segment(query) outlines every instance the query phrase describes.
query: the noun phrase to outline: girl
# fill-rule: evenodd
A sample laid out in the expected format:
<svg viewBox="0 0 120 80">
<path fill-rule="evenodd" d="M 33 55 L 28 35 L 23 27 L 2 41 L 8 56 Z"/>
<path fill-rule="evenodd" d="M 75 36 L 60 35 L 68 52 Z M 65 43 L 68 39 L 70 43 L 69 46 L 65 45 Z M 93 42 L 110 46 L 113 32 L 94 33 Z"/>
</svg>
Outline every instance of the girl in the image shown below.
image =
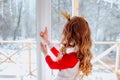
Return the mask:
<svg viewBox="0 0 120 80">
<path fill-rule="evenodd" d="M 63 37 L 61 41 L 62 46 L 59 51 L 54 47 L 51 48 L 51 50 L 56 57 L 58 58 L 57 61 L 53 61 L 51 57 L 48 54 L 47 48 L 45 44 L 41 42 L 40 47 L 41 45 L 41 49 L 45 56 L 45 59 L 48 65 L 51 69 L 58 69 L 59 71 L 58 75 L 56 79 L 57 80 L 77 80 L 77 75 L 79 72 L 79 70 L 82 74 L 82 76 L 86 75 L 86 76 L 91 72 L 92 68 L 91 60 L 92 56 L 91 52 L 90 50 L 92 45 L 91 34 L 89 26 L 86 20 L 82 17 L 75 16 L 70 19 L 70 16 L 67 14 L 63 14 L 66 19 L 68 20 L 63 29 L 62 35 Z M 48 46 L 50 46 L 50 41 L 48 39 L 48 31 L 46 27 L 45 31 L 40 33 L 40 36 L 44 39 Z"/>
</svg>

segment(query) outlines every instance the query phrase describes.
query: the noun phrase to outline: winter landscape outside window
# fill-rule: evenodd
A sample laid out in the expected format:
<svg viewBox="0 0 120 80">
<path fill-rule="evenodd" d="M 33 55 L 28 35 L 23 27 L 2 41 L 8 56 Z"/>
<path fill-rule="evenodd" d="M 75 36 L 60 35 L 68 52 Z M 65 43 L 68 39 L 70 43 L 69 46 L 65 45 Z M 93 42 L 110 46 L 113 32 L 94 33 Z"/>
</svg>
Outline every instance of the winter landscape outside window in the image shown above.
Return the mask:
<svg viewBox="0 0 120 80">
<path fill-rule="evenodd" d="M 35 43 L 36 39 L 36 27 L 35 10 L 35 0 L 0 0 L 0 80 L 33 80 L 37 79 L 36 74 L 36 47 Z"/>
</svg>

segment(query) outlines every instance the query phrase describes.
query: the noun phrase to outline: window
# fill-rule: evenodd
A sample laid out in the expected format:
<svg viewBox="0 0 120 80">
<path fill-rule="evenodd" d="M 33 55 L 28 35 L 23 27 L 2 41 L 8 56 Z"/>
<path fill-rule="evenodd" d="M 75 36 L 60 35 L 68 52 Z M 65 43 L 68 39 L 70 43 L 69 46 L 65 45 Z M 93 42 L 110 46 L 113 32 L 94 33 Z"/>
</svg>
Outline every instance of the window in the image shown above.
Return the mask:
<svg viewBox="0 0 120 80">
<path fill-rule="evenodd" d="M 37 40 L 38 43 L 40 39 L 36 40 L 36 34 L 38 37 L 38 33 L 40 30 L 44 30 L 45 25 L 46 26 L 51 30 L 51 39 L 53 42 L 53 44 L 56 40 L 57 42 L 61 40 L 61 33 L 66 20 L 65 18 L 61 16 L 61 12 L 67 12 L 71 14 L 71 18 L 73 14 L 80 16 L 85 16 L 87 21 L 89 22 L 90 27 L 92 31 L 92 37 L 94 41 L 120 41 L 120 27 L 119 29 L 120 21 L 120 1 L 118 0 L 51 0 L 51 4 L 49 0 L 0 0 L 0 53 L 0 79 L 2 80 L 6 78 L 9 79 L 7 78 L 14 80 L 48 80 L 48 78 L 52 80 L 55 76 L 57 72 L 50 71 L 47 65 L 46 65 L 43 57 L 41 57 L 39 46 L 39 44 L 37 44 L 38 52 L 37 57 L 39 57 L 38 62 L 39 66 L 36 66 L 36 46 L 35 44 Z M 98 65 L 95 64 L 93 68 L 94 68 L 93 71 L 91 75 L 95 75 L 94 76 L 89 76 L 89 79 L 96 80 L 105 79 L 109 80 L 111 79 L 116 80 L 116 76 L 113 72 L 119 72 L 120 68 L 119 64 L 119 56 L 118 58 L 120 48 L 118 43 L 114 42 L 104 42 L 99 46 L 100 42 L 95 42 L 94 52 L 98 54 L 94 54 L 95 58 L 94 57 L 93 62 L 97 61 Z M 37 18 L 38 20 L 36 21 L 35 14 L 35 10 L 37 10 Z M 110 64 L 107 62 L 115 62 L 115 64 Z M 39 76 L 35 76 L 37 75 L 37 71 L 39 72 Z M 102 45 L 104 44 L 109 44 L 106 46 Z M 99 65 L 103 67 L 99 69 Z M 102 72 L 97 76 L 98 72 Z M 36 28 L 36 22 L 37 22 L 38 23 Z M 35 7 L 36 5 L 37 3 L 37 7 Z M 107 77 L 110 76 L 112 77 Z"/>
<path fill-rule="evenodd" d="M 32 75 L 36 75 L 36 44 L 35 46 L 36 38 L 36 28 L 35 11 L 35 0 L 0 0 L 0 80 L 8 79 L 12 80 L 33 80 L 38 79 Z M 31 76 L 31 79 L 30 78 Z"/>
</svg>

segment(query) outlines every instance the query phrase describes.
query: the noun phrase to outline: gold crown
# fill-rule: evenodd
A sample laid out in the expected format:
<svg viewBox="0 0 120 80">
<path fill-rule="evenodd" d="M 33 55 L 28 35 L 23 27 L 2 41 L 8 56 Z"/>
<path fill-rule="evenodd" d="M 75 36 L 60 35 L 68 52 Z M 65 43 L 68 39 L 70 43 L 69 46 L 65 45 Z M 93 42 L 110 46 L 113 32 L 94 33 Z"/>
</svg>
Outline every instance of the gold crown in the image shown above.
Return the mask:
<svg viewBox="0 0 120 80">
<path fill-rule="evenodd" d="M 69 22 L 70 20 L 70 14 L 69 14 L 66 12 L 61 12 L 61 15 L 67 19 Z M 82 19 L 86 20 L 86 17 L 85 16 L 81 16 L 81 18 L 84 18 Z"/>
<path fill-rule="evenodd" d="M 69 22 L 70 20 L 70 14 L 69 14 L 66 12 L 61 12 L 61 15 L 67 19 Z"/>
</svg>

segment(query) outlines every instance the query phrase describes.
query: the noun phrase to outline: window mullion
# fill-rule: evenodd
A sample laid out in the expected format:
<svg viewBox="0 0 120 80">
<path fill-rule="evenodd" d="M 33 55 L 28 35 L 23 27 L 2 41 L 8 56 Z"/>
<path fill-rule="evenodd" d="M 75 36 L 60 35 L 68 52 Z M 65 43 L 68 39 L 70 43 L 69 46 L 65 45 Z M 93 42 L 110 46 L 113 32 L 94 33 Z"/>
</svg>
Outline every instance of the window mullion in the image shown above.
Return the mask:
<svg viewBox="0 0 120 80">
<path fill-rule="evenodd" d="M 72 0 L 72 16 L 78 16 L 79 3 L 79 0 Z"/>
<path fill-rule="evenodd" d="M 43 56 L 41 51 L 40 48 L 40 42 L 44 42 L 43 41 L 40 37 L 39 34 L 40 32 L 45 30 L 45 27 L 48 27 L 49 33 L 50 31 L 49 36 L 51 32 L 50 30 L 51 28 L 51 0 L 36 0 L 36 15 L 37 29 L 37 43 L 36 41 L 37 49 L 37 57 L 38 71 L 38 75 L 37 73 L 38 77 L 38 80 L 50 80 L 51 76 L 50 73 L 51 75 L 51 70 L 50 69 L 45 62 L 44 56 Z"/>
</svg>

